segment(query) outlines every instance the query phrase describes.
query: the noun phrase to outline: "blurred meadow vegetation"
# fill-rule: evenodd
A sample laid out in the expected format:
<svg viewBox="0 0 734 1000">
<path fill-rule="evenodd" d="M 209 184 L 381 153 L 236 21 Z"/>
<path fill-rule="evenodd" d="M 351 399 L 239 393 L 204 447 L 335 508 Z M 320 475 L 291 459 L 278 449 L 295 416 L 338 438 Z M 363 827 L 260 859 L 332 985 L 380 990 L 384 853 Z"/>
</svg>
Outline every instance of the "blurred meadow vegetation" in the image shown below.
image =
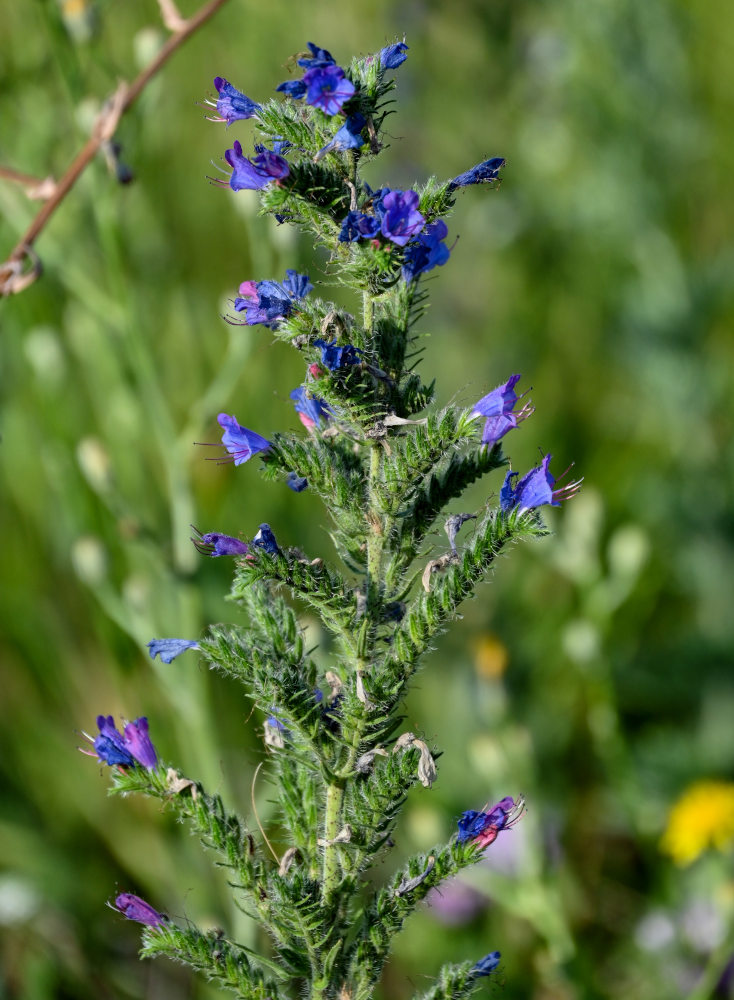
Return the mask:
<svg viewBox="0 0 734 1000">
<path fill-rule="evenodd" d="M 449 837 L 462 810 L 523 791 L 531 812 L 474 870 L 419 912 L 398 942 L 380 996 L 400 1000 L 427 988 L 440 963 L 502 950 L 504 997 L 544 1000 L 734 996 L 724 970 L 734 951 L 733 819 L 725 799 L 734 779 L 733 428 L 734 145 L 731 134 L 734 69 L 729 5 L 720 0 L 557 0 L 552 4 L 503 0 L 356 0 L 351 4 L 231 1 L 177 53 L 124 117 L 116 135 L 134 179 L 122 187 L 100 158 L 90 166 L 36 243 L 46 271 L 32 288 L 0 303 L 2 586 L 0 593 L 2 684 L 0 855 L 1 998 L 213 998 L 212 989 L 165 962 L 137 962 L 138 929 L 104 907 L 117 890 L 140 891 L 156 908 L 229 928 L 245 945 L 262 946 L 255 923 L 232 907 L 224 877 L 215 881 L 196 841 L 148 801 L 108 799 L 99 766 L 76 751 L 98 712 L 148 716 L 159 753 L 251 814 L 253 770 L 264 759 L 262 720 L 225 680 L 206 674 L 193 653 L 168 666 L 150 662 L 143 644 L 154 636 L 196 637 L 209 622 L 238 620 L 226 597 L 232 564 L 195 553 L 188 525 L 251 537 L 261 520 L 312 556 L 332 553 L 325 515 L 314 497 L 260 481 L 256 466 L 218 467 L 194 441 L 218 441 L 215 414 L 224 409 L 263 434 L 298 425 L 287 395 L 303 378 L 303 363 L 260 329 L 231 328 L 219 318 L 242 279 L 281 278 L 287 266 L 328 282 L 314 249 L 256 215 L 256 197 L 215 189 L 205 178 L 234 137 L 249 143 L 251 124 L 211 125 L 197 106 L 219 73 L 257 101 L 288 76 L 287 59 L 314 39 L 342 62 L 406 35 L 410 58 L 399 70 L 392 143 L 369 179 L 404 188 L 432 173 L 449 178 L 491 155 L 508 157 L 502 188 L 461 191 L 449 237 L 461 236 L 448 265 L 431 275 L 424 372 L 438 375 L 439 399 L 472 402 L 516 371 L 532 386 L 536 415 L 508 439 L 506 449 L 521 472 L 549 449 L 558 473 L 571 462 L 586 481 L 578 499 L 546 515 L 554 535 L 511 554 L 436 651 L 406 706 L 406 724 L 443 748 L 437 785 L 412 792 L 398 841 L 385 863 Z M 57 179 L 86 137 L 101 100 L 151 58 L 166 37 L 154 1 L 28 0 L 4 5 L 0 38 L 0 165 Z M 0 180 L 0 258 L 10 251 L 38 207 L 17 185 Z M 660 844 L 673 804 L 703 778 L 723 783 L 723 804 L 706 794 L 679 825 L 680 851 Z M 255 789 L 258 812 L 277 844 L 265 766 Z M 479 508 L 500 479 L 475 486 L 466 510 Z M 312 642 L 329 645 L 311 622 Z"/>
</svg>

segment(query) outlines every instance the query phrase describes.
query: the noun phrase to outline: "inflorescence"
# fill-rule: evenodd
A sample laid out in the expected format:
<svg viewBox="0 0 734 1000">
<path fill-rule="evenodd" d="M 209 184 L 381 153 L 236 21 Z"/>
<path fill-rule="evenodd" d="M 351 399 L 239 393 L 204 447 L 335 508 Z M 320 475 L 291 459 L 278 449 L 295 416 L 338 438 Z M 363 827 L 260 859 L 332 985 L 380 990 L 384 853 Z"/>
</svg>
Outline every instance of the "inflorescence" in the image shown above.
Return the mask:
<svg viewBox="0 0 734 1000">
<path fill-rule="evenodd" d="M 445 526 L 449 548 L 425 564 L 428 534 L 440 513 L 476 479 L 508 465 L 501 442 L 535 412 L 515 373 L 466 410 L 454 405 L 432 413 L 433 384 L 424 384 L 416 371 L 420 353 L 414 326 L 426 306 L 425 275 L 450 261 L 446 217 L 461 187 L 498 184 L 505 159 L 495 156 L 442 183 L 433 178 L 414 189 L 371 188 L 359 175 L 360 161 L 379 155 L 393 72 L 407 59 L 408 45 L 401 40 L 344 67 L 313 42 L 295 62 L 303 74 L 277 86 L 278 99 L 257 102 L 218 75 L 208 117 L 227 126 L 250 120 L 259 132 L 247 156 L 239 140 L 226 150 L 219 187 L 257 191 L 263 213 L 306 230 L 327 252 L 329 273 L 362 298 L 360 317 L 319 298 L 310 277 L 290 268 L 283 279 L 242 280 L 226 320 L 235 326 L 262 327 L 303 354 L 304 380 L 289 395 L 304 431 L 263 436 L 224 411 L 218 415 L 224 460 L 239 466 L 258 456 L 263 474 L 298 493 L 310 488 L 323 499 L 334 523 L 332 537 L 346 572 L 280 543 L 267 522 L 248 538 L 192 528 L 192 543 L 204 557 L 234 556 L 233 598 L 246 612 L 244 627 L 213 626 L 203 639 L 152 639 L 148 653 L 167 664 L 189 649 L 200 653 L 212 667 L 240 681 L 265 718 L 263 732 L 279 806 L 280 842 L 289 845 L 274 863 L 238 815 L 226 810 L 220 798 L 159 760 L 143 716 L 117 730 L 112 717 L 99 715 L 90 753 L 112 769 L 113 791 L 146 793 L 167 803 L 231 869 L 234 894 L 267 928 L 281 969 L 221 936 L 172 921 L 134 893 L 118 894 L 114 908 L 145 927 L 143 955 L 166 954 L 195 967 L 248 1000 L 285 996 L 289 982 L 306 985 L 312 997 L 367 1000 L 379 978 L 395 934 L 428 891 L 473 862 L 524 816 L 524 799 L 506 796 L 491 808 L 463 812 L 455 836 L 426 855 L 416 855 L 383 889 L 368 889 L 363 873 L 393 844 L 390 837 L 407 792 L 416 783 L 429 788 L 436 777 L 435 750 L 411 732 L 396 735 L 405 688 L 435 636 L 446 628 L 502 551 L 515 541 L 545 533 L 536 509 L 572 498 L 581 481 L 559 486 L 549 470 L 550 454 L 523 476 L 507 468 L 497 501 L 474 513 L 449 513 Z M 475 961 L 445 967 L 427 998 L 460 998 L 499 968 L 499 951 Z M 319 616 L 334 642 L 333 667 L 322 676 L 306 648 L 296 615 L 279 591 L 285 590 Z"/>
</svg>

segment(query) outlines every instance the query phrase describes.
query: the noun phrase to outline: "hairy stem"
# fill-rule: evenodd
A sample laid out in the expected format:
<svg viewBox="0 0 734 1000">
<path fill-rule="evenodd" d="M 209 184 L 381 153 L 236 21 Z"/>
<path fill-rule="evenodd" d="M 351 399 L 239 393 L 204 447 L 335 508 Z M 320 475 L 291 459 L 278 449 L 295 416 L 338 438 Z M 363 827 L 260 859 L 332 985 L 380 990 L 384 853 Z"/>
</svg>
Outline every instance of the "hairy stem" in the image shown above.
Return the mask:
<svg viewBox="0 0 734 1000">
<path fill-rule="evenodd" d="M 335 782 L 327 786 L 324 832 L 324 838 L 326 842 L 324 849 L 322 896 L 326 902 L 332 897 L 338 886 L 340 880 L 341 868 L 339 861 L 338 846 L 331 843 L 336 837 L 340 829 L 342 807 L 344 796 L 344 786 L 342 782 Z"/>
</svg>

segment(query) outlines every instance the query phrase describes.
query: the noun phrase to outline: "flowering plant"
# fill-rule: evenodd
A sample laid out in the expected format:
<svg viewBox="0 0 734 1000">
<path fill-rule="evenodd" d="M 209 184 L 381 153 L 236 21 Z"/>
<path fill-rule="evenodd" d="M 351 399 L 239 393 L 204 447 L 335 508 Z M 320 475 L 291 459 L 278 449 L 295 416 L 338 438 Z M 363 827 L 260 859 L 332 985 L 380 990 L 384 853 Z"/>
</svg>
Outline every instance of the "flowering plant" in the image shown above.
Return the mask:
<svg viewBox="0 0 734 1000">
<path fill-rule="evenodd" d="M 249 539 L 195 530 L 194 543 L 202 555 L 235 557 L 232 597 L 245 611 L 242 626 L 213 626 L 202 639 L 151 639 L 150 654 L 167 662 L 194 649 L 214 668 L 238 680 L 263 715 L 268 766 L 280 809 L 279 854 L 238 815 L 199 783 L 158 760 L 143 717 L 117 731 L 112 717 L 100 715 L 93 751 L 112 768 L 112 792 L 157 797 L 191 826 L 229 872 L 238 904 L 257 915 L 272 941 L 268 955 L 257 956 L 221 933 L 178 924 L 129 891 L 117 895 L 116 909 L 144 926 L 142 955 L 166 955 L 188 964 L 248 1000 L 282 997 L 306 987 L 309 996 L 364 1000 L 373 994 L 395 935 L 426 894 L 478 858 L 523 816 L 524 800 L 504 795 L 496 805 L 464 812 L 455 834 L 426 854 L 416 855 L 381 888 L 368 887 L 365 874 L 392 846 L 391 835 L 408 791 L 417 783 L 429 789 L 437 775 L 435 749 L 411 732 L 398 733 L 404 692 L 436 635 L 444 631 L 500 554 L 516 541 L 545 534 L 536 508 L 572 497 L 579 483 L 554 488 L 549 456 L 522 477 L 509 469 L 480 512 L 451 512 L 451 506 L 475 480 L 508 466 L 501 439 L 534 411 L 514 390 L 521 376 L 514 374 L 467 409 L 453 405 L 431 412 L 434 391 L 416 371 L 417 335 L 413 329 L 427 301 L 422 277 L 451 258 L 446 222 L 460 187 L 496 182 L 505 161 L 497 156 L 443 183 L 432 178 L 414 190 L 372 189 L 360 176 L 361 161 L 379 154 L 393 72 L 407 58 L 404 41 L 343 67 L 314 43 L 298 62 L 305 74 L 276 88 L 285 98 L 257 103 L 217 76 L 216 121 L 229 125 L 251 118 L 260 133 L 249 158 L 238 140 L 224 155 L 230 169 L 218 185 L 258 191 L 263 213 L 309 231 L 328 252 L 332 273 L 362 298 L 359 317 L 317 297 L 310 278 L 289 269 L 284 280 L 247 278 L 240 284 L 231 323 L 266 327 L 276 339 L 304 354 L 304 382 L 289 394 L 305 431 L 261 435 L 225 412 L 218 415 L 225 458 L 238 467 L 258 455 L 264 477 L 319 494 L 329 510 L 340 567 L 282 546 L 267 522 Z M 498 951 L 443 968 L 426 998 L 460 998 L 499 967 Z M 335 641 L 332 668 L 321 675 L 283 590 L 317 614 Z M 442 553 L 429 552 L 428 533 L 443 513 L 448 546 Z M 457 547 L 458 533 L 468 521 L 476 522 L 465 544 Z"/>
</svg>

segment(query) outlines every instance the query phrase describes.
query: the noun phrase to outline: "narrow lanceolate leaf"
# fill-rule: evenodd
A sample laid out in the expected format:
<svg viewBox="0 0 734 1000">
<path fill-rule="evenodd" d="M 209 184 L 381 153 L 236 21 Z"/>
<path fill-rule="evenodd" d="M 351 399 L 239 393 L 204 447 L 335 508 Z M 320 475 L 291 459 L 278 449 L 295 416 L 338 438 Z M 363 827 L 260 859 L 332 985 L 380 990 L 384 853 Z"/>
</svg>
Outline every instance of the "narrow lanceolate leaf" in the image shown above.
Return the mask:
<svg viewBox="0 0 734 1000">
<path fill-rule="evenodd" d="M 433 638 L 445 630 L 461 603 L 473 593 L 477 585 L 487 574 L 497 557 L 512 543 L 523 538 L 541 537 L 547 531 L 533 512 L 503 514 L 493 510 L 487 515 L 466 547 L 436 580 L 429 593 L 421 592 L 407 608 L 405 616 L 393 634 L 391 650 L 380 665 L 375 683 L 382 697 L 392 703 L 402 696 L 404 685 L 417 667 L 420 658 L 428 648 Z"/>
<path fill-rule="evenodd" d="M 413 427 L 396 441 L 393 454 L 385 464 L 385 480 L 375 488 L 380 508 L 384 512 L 397 516 L 413 498 L 429 474 L 450 455 L 455 447 L 474 438 L 475 428 L 464 411 L 451 407 L 435 415 L 429 415 L 426 424 Z"/>
<path fill-rule="evenodd" d="M 189 823 L 205 845 L 219 855 L 220 863 L 230 869 L 233 883 L 254 897 L 259 898 L 264 876 L 263 860 L 256 848 L 255 841 L 243 820 L 235 814 L 226 810 L 220 796 L 208 794 L 200 783 L 190 780 L 176 770 L 161 764 L 154 770 L 139 768 L 113 772 L 111 794 L 126 795 L 135 792 L 159 799 L 181 819 Z"/>
<path fill-rule="evenodd" d="M 452 453 L 445 466 L 429 475 L 397 515 L 396 522 L 397 535 L 393 548 L 394 554 L 386 572 L 387 585 L 393 587 L 398 585 L 400 573 L 406 569 L 417 555 L 425 537 L 439 515 L 450 501 L 461 496 L 468 486 L 478 479 L 506 464 L 500 446 L 490 449 L 478 449 L 472 454 L 464 456 Z"/>
<path fill-rule="evenodd" d="M 280 996 L 279 988 L 273 980 L 266 977 L 253 961 L 253 955 L 240 946 L 228 940 L 217 931 L 203 932 L 191 924 L 183 929 L 172 924 L 151 928 L 146 928 L 143 933 L 142 957 L 165 956 L 202 972 L 207 979 L 231 990 L 242 1000 L 277 1000 Z"/>
<path fill-rule="evenodd" d="M 438 847 L 431 852 L 413 857 L 400 872 L 396 873 L 387 885 L 376 892 L 356 928 L 356 939 L 349 951 L 349 978 L 357 985 L 357 996 L 366 997 L 378 979 L 390 951 L 392 940 L 402 927 L 404 922 L 431 889 L 478 860 L 481 853 L 472 842 L 461 844 L 454 840 L 448 846 Z"/>
</svg>

